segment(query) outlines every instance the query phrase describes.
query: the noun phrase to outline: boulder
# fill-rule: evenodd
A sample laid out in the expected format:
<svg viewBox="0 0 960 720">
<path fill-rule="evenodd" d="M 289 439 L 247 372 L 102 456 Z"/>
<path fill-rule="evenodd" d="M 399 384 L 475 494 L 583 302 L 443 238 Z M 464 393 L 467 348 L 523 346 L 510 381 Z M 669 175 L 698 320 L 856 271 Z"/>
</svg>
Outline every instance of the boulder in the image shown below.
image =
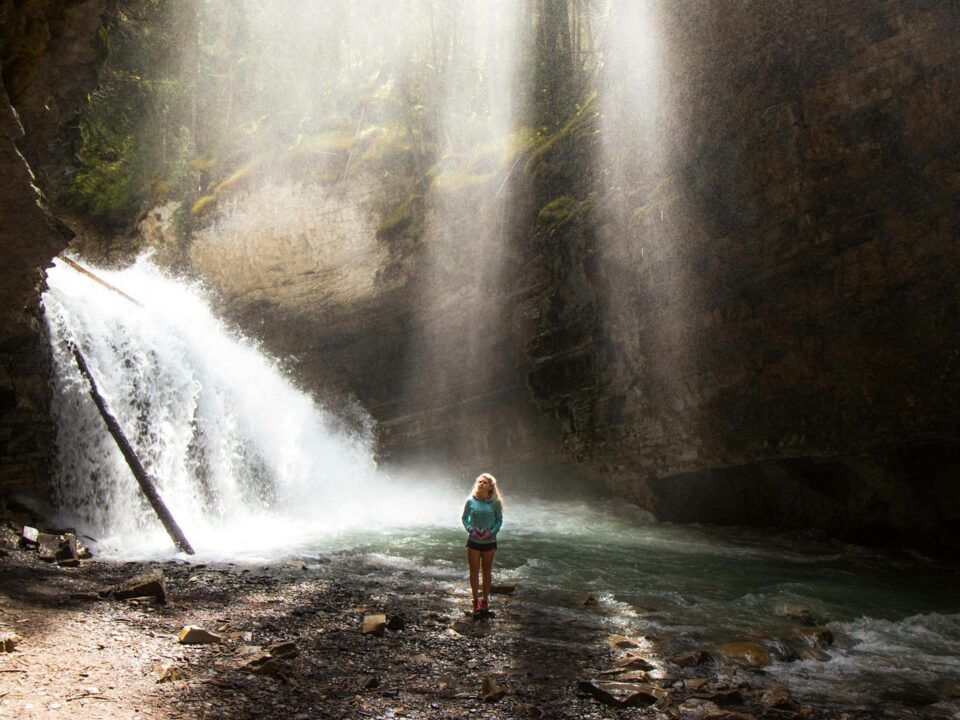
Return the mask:
<svg viewBox="0 0 960 720">
<path fill-rule="evenodd" d="M 162 604 L 166 603 L 167 595 L 163 570 L 155 569 L 137 575 L 113 588 L 110 593 L 117 599 L 125 599 L 141 597 L 154 597 Z"/>
<path fill-rule="evenodd" d="M 539 720 L 544 716 L 544 711 L 537 705 L 523 703 L 517 706 L 516 710 L 519 717 L 526 718 L 530 720 Z"/>
<path fill-rule="evenodd" d="M 770 665 L 772 661 L 770 653 L 764 646 L 753 642 L 735 642 L 722 645 L 717 649 L 720 653 L 739 665 L 750 668 L 761 668 Z"/>
<path fill-rule="evenodd" d="M 384 614 L 373 614 L 371 615 L 364 615 L 362 623 L 362 635 L 368 635 L 373 634 L 378 635 L 382 635 L 387 625 L 387 616 Z"/>
<path fill-rule="evenodd" d="M 189 625 L 180 630 L 178 637 L 180 644 L 210 644 L 223 642 L 221 637 L 197 626 Z"/>
<path fill-rule="evenodd" d="M 509 595 L 515 593 L 516 586 L 511 584 L 495 584 L 490 586 L 490 594 L 495 595 Z"/>
</svg>

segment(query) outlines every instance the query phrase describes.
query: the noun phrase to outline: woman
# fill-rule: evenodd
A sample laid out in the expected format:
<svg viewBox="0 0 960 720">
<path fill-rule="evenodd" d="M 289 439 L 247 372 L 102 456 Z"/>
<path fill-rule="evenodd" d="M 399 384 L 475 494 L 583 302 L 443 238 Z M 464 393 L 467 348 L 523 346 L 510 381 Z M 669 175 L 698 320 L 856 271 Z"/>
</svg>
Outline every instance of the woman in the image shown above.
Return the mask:
<svg viewBox="0 0 960 720">
<path fill-rule="evenodd" d="M 495 478 L 488 473 L 484 473 L 476 478 L 473 490 L 465 504 L 462 516 L 462 523 L 468 534 L 467 549 L 474 614 L 488 611 L 488 598 L 490 590 L 493 560 L 497 547 L 496 538 L 502 524 L 502 501 Z M 482 597 L 478 586 L 478 576 L 482 565 Z"/>
</svg>

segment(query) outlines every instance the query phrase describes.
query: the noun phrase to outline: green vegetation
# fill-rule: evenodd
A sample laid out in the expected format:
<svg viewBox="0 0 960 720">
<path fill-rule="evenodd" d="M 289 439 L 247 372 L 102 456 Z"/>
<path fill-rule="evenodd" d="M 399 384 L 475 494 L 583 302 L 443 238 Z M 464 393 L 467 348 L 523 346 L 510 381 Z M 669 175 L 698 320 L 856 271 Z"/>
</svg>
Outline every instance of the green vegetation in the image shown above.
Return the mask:
<svg viewBox="0 0 960 720">
<path fill-rule="evenodd" d="M 82 144 L 75 169 L 51 193 L 55 201 L 109 230 L 124 231 L 155 203 L 179 200 L 177 227 L 183 235 L 208 218 L 225 197 L 278 174 L 316 183 L 339 183 L 362 174 L 379 180 L 384 208 L 379 234 L 383 237 L 416 233 L 429 193 L 500 192 L 520 162 L 531 176 L 560 148 L 589 139 L 597 112 L 596 93 L 588 89 L 600 58 L 593 45 L 603 11 L 592 0 L 530 1 L 521 16 L 519 66 L 528 69 L 517 85 L 530 90 L 534 104 L 505 141 L 482 85 L 491 81 L 466 36 L 470 20 L 464 5 L 433 0 L 403 6 L 401 28 L 395 11 L 373 11 L 364 3 L 340 2 L 302 28 L 288 24 L 305 10 L 296 4 L 275 13 L 254 0 L 124 0 L 115 21 L 97 39 L 104 58 L 100 82 L 78 124 Z M 441 91 L 464 94 L 455 111 Z M 417 26 L 424 40 L 410 43 L 404 33 Z M 495 10 L 493 20 L 507 18 L 506 11 Z"/>
</svg>

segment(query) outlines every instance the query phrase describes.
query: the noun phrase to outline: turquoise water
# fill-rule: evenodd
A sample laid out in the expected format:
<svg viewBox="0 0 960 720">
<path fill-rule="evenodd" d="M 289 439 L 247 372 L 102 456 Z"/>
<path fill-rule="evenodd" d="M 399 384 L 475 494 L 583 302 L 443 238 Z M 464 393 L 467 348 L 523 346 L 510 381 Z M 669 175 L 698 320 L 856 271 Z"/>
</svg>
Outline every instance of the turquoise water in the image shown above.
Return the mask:
<svg viewBox="0 0 960 720">
<path fill-rule="evenodd" d="M 650 521 L 643 513 L 625 508 L 622 503 L 517 501 L 508 506 L 495 567 L 494 582 L 517 584 L 517 594 L 509 600 L 535 603 L 561 621 L 584 615 L 583 600 L 590 595 L 599 602 L 590 612 L 602 631 L 656 638 L 654 647 L 665 656 L 689 649 L 713 650 L 727 641 L 758 641 L 770 647 L 778 658 L 768 670 L 799 699 L 874 713 L 917 713 L 921 704 L 936 702 L 936 708 L 960 714 L 960 704 L 947 698 L 947 687 L 960 673 L 960 570 L 922 558 L 861 548 L 790 533 L 667 525 Z M 372 532 L 353 531 L 340 534 L 324 551 L 379 563 L 385 571 L 421 572 L 448 591 L 466 593 L 463 533 L 452 523 Z M 836 641 L 820 654 L 810 649 L 799 632 L 799 623 L 777 614 L 785 605 L 802 606 L 831 631 Z M 792 648 L 801 658 L 786 661 Z"/>
</svg>

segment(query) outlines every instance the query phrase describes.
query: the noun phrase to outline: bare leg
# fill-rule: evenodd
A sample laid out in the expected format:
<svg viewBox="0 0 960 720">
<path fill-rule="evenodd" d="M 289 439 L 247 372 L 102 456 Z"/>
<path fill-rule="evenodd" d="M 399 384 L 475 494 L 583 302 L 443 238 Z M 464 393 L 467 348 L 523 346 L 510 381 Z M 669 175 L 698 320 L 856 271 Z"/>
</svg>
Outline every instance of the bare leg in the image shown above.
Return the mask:
<svg viewBox="0 0 960 720">
<path fill-rule="evenodd" d="M 495 554 L 496 550 L 491 550 L 478 553 L 482 561 L 482 595 L 485 601 L 488 597 L 490 592 L 492 569 Z"/>
<path fill-rule="evenodd" d="M 479 577 L 481 562 L 481 551 L 471 548 L 467 548 L 470 582 L 474 605 L 478 599 L 478 593 Z"/>
</svg>

